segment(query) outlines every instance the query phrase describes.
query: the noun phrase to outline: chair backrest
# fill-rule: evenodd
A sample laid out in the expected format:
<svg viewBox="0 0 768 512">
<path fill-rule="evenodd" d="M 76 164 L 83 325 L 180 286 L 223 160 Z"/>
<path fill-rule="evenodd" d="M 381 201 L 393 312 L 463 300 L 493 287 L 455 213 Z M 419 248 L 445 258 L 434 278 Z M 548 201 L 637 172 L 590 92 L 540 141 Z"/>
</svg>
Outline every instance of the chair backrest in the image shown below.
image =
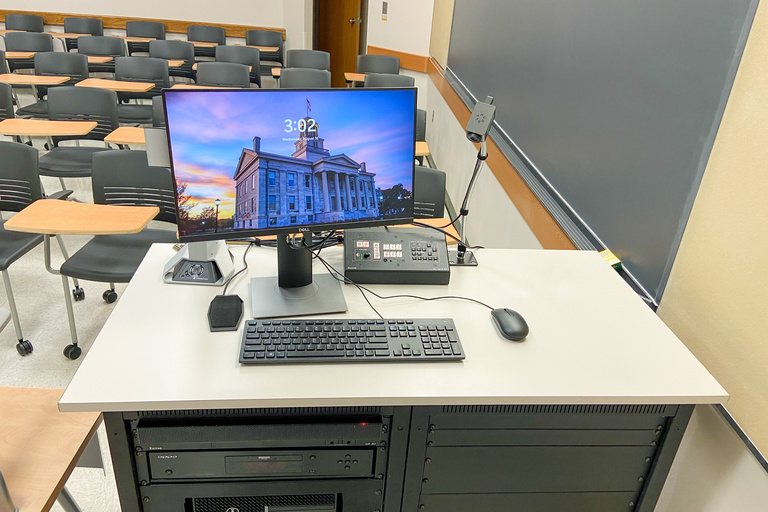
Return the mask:
<svg viewBox="0 0 768 512">
<path fill-rule="evenodd" d="M 193 44 L 185 41 L 171 40 L 157 40 L 149 42 L 149 53 L 151 57 L 167 59 L 180 59 L 190 62 L 194 62 L 194 48 Z"/>
<path fill-rule="evenodd" d="M 126 36 L 137 37 L 153 38 L 157 40 L 165 40 L 165 26 L 162 22 L 139 21 L 128 21 L 126 24 Z M 136 52 L 149 52 L 149 42 L 136 42 L 128 41 L 127 43 L 129 54 Z"/>
<path fill-rule="evenodd" d="M 7 62 L 6 63 L 5 51 L 1 50 L 0 51 L 0 73 L 4 74 L 9 72 Z"/>
<path fill-rule="evenodd" d="M 316 50 L 294 49 L 286 52 L 286 67 L 291 68 L 303 68 L 320 69 L 330 71 L 330 53 Z"/>
<path fill-rule="evenodd" d="M 44 21 L 42 17 L 43 16 L 27 14 L 7 14 L 5 18 L 5 28 L 8 30 L 21 30 L 31 32 L 44 32 Z"/>
<path fill-rule="evenodd" d="M 128 81 L 151 82 L 155 84 L 154 88 L 148 92 L 152 94 L 159 94 L 162 89 L 170 87 L 169 69 L 168 60 L 150 57 L 117 57 L 115 60 L 115 79 Z"/>
<path fill-rule="evenodd" d="M 170 171 L 166 168 L 148 166 L 146 151 L 132 150 L 128 151 L 106 151 L 93 154 L 92 184 L 94 203 L 114 205 L 154 206 L 160 207 L 160 212 L 154 219 L 167 222 L 176 223 L 176 208 L 174 184 Z"/>
<path fill-rule="evenodd" d="M 226 35 L 225 31 L 222 27 L 199 25 L 189 25 L 187 31 L 187 40 L 190 41 L 213 42 L 220 44 L 226 44 Z"/>
<path fill-rule="evenodd" d="M 103 36 L 82 36 L 77 39 L 78 52 L 85 55 L 96 56 L 109 56 L 116 57 L 125 55 L 125 44 L 123 40 L 117 37 Z"/>
<path fill-rule="evenodd" d="M 62 137 L 54 138 L 54 142 L 71 139 L 84 139 L 101 140 L 119 126 L 117 103 L 117 94 L 113 91 L 87 87 L 64 86 L 52 88 L 48 92 L 48 115 L 50 120 L 78 120 L 95 121 L 99 124 L 89 134 L 82 136 Z"/>
<path fill-rule="evenodd" d="M 48 34 L 32 32 L 11 32 L 5 34 L 6 51 L 53 51 L 53 43 L 52 36 Z"/>
<path fill-rule="evenodd" d="M 389 74 L 381 73 L 367 73 L 364 82 L 364 87 L 413 87 L 415 82 L 414 78 L 406 75 Z"/>
<path fill-rule="evenodd" d="M 70 33 L 88 34 L 96 36 L 100 36 L 103 35 L 103 25 L 102 20 L 95 18 L 70 17 L 72 18 L 65 18 L 63 27 L 65 32 Z"/>
<path fill-rule="evenodd" d="M 250 81 L 257 84 L 261 88 L 260 71 L 261 53 L 259 49 L 255 48 L 251 48 L 244 46 L 236 46 L 218 45 L 215 50 L 215 60 L 218 62 L 227 62 L 243 64 L 247 65 L 251 67 L 250 74 Z"/>
<path fill-rule="evenodd" d="M 15 142 L 0 141 L 0 159 L 4 163 L 0 167 L 0 210 L 18 212 L 33 202 L 43 197 L 38 171 L 38 150 L 27 145 Z"/>
<path fill-rule="evenodd" d="M 61 52 L 37 52 L 34 58 L 34 64 L 35 74 L 39 75 L 58 76 L 72 76 L 71 80 L 64 84 L 73 83 L 88 78 L 88 64 L 86 55 L 77 53 Z"/>
<path fill-rule="evenodd" d="M 398 74 L 400 66 L 399 58 L 397 57 L 384 55 L 372 55 L 365 54 L 357 56 L 357 73 L 377 73 Z"/>
<path fill-rule="evenodd" d="M 78 82 L 89 77 L 87 56 L 79 53 L 61 52 L 37 52 L 34 58 L 34 66 L 35 74 L 39 75 L 56 76 L 70 76 L 69 80 L 57 86 L 37 86 L 38 99 L 43 99 L 51 87 L 73 85 Z"/>
<path fill-rule="evenodd" d="M 293 88 L 331 88 L 331 73 L 325 70 L 302 68 L 287 68 L 282 70 L 279 83 L 280 88 L 286 89 Z"/>
<path fill-rule="evenodd" d="M 416 122 L 415 135 L 416 141 L 426 141 L 426 110 L 421 109 L 417 109 L 416 114 Z"/>
<path fill-rule="evenodd" d="M 284 62 L 284 45 L 282 33 L 277 31 L 261 30 L 248 30 L 246 33 L 246 45 L 276 47 L 279 49 L 274 52 L 262 52 L 261 58 L 267 61 L 280 63 L 282 65 Z"/>
<path fill-rule="evenodd" d="M 13 99 L 12 86 L 5 83 L 0 83 L 0 119 L 7 119 L 15 117 L 13 105 Z"/>
<path fill-rule="evenodd" d="M 445 192 L 446 176 L 443 171 L 420 166 L 415 166 L 414 183 L 413 187 L 414 207 L 414 218 L 440 218 L 444 216 L 445 202 Z"/>
<path fill-rule="evenodd" d="M 197 77 L 196 82 L 198 85 L 215 86 L 228 86 L 246 88 L 250 87 L 249 67 L 244 64 L 225 62 L 199 62 L 197 69 Z"/>
<path fill-rule="evenodd" d="M 126 21 L 126 36 L 141 37 L 151 37 L 160 40 L 165 40 L 165 26 L 162 22 L 139 21 Z"/>
<path fill-rule="evenodd" d="M 165 127 L 165 117 L 163 101 L 163 97 L 160 95 L 152 98 L 153 127 Z"/>
</svg>

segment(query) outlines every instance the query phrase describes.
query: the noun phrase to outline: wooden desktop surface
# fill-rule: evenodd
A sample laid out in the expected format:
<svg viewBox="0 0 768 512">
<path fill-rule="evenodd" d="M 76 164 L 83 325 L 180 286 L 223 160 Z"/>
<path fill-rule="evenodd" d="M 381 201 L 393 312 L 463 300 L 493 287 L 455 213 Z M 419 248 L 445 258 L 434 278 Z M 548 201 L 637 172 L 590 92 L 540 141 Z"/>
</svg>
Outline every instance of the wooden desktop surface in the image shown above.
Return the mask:
<svg viewBox="0 0 768 512">
<path fill-rule="evenodd" d="M 159 212 L 159 208 L 155 206 L 123 206 L 82 203 L 52 199 L 41 199 L 31 204 L 5 222 L 5 230 L 57 235 L 62 234 L 83 234 L 98 235 L 136 233 L 142 230 Z"/>
<path fill-rule="evenodd" d="M 110 133 L 103 140 L 108 143 L 134 145 L 145 145 L 146 143 L 144 132 L 144 128 L 138 127 L 121 126 Z"/>
<path fill-rule="evenodd" d="M 89 55 L 87 58 L 88 64 L 102 64 L 110 62 L 114 60 L 114 57 L 110 56 L 94 56 Z"/>
<path fill-rule="evenodd" d="M 79 458 L 100 422 L 99 412 L 73 413 L 60 413 L 56 405 L 64 390 L 56 389 L 22 388 L 0 387 L 0 469 L 6 481 L 11 498 L 21 512 L 42 512 L 50 510 Z"/>
<path fill-rule="evenodd" d="M 0 121 L 0 135 L 31 136 L 69 136 L 86 135 L 96 127 L 98 123 L 94 121 L 57 121 L 17 118 L 13 118 Z"/>
<path fill-rule="evenodd" d="M 346 82 L 348 83 L 359 82 L 364 82 L 365 78 L 365 74 L 363 73 L 345 72 L 344 74 Z"/>
<path fill-rule="evenodd" d="M 275 52 L 279 50 L 279 48 L 278 47 L 270 46 L 248 45 L 234 45 L 237 46 L 246 46 L 244 47 L 254 48 L 258 49 L 263 52 Z"/>
<path fill-rule="evenodd" d="M 36 52 L 32 51 L 6 51 L 5 55 L 6 59 L 29 59 L 33 58 Z"/>
<path fill-rule="evenodd" d="M 0 75 L 0 82 L 6 83 L 10 85 L 47 85 L 51 86 L 55 85 L 59 85 L 69 80 L 70 76 L 58 76 L 34 75 L 23 73 L 5 73 Z"/>
<path fill-rule="evenodd" d="M 145 82 L 123 81 L 107 79 L 91 78 L 86 79 L 76 83 L 74 86 L 99 88 L 111 90 L 118 92 L 146 92 L 155 87 L 155 84 L 151 82 Z"/>
</svg>

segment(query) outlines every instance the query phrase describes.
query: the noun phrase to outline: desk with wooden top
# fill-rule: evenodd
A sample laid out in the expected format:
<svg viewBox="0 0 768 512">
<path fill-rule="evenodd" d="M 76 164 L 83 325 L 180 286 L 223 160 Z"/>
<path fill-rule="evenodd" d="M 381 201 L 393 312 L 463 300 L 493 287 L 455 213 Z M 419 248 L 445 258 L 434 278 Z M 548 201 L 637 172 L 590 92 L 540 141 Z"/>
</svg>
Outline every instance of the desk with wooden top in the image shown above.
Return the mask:
<svg viewBox="0 0 768 512">
<path fill-rule="evenodd" d="M 59 76 L 37 75 L 22 73 L 5 73 L 0 75 L 0 82 L 8 84 L 12 86 L 16 85 L 23 86 L 31 86 L 33 98 L 38 98 L 37 87 L 40 86 L 53 86 L 62 84 L 71 78 L 68 76 Z"/>
<path fill-rule="evenodd" d="M 120 145 L 145 145 L 146 143 L 144 132 L 144 128 L 140 127 L 124 126 L 120 126 L 108 134 L 104 139 L 105 142 Z"/>
<path fill-rule="evenodd" d="M 344 74 L 346 83 L 350 86 L 356 83 L 363 83 L 365 80 L 365 74 L 361 73 L 345 72 Z"/>
<path fill-rule="evenodd" d="M 34 58 L 34 57 L 37 52 L 33 51 L 5 51 L 5 57 L 7 60 L 16 59 L 30 59 Z"/>
<path fill-rule="evenodd" d="M 124 206 L 83 203 L 53 199 L 40 199 L 31 204 L 6 221 L 5 228 L 12 231 L 18 231 L 48 235 L 65 235 L 70 234 L 93 235 L 102 235 L 138 233 L 160 212 L 157 206 Z"/>
<path fill-rule="evenodd" d="M 56 405 L 64 390 L 0 387 L 0 468 L 7 484 L 11 498 L 21 512 L 43 512 L 48 511 L 64 489 L 65 483 L 100 423 L 102 417 L 98 412 L 60 413 Z"/>
<path fill-rule="evenodd" d="M 109 235 L 139 233 L 159 212 L 158 206 L 123 206 L 83 203 L 53 199 L 40 199 L 29 205 L 5 222 L 5 230 L 44 234 L 44 265 L 49 274 L 60 275 L 65 290 L 69 289 L 68 278 L 51 265 L 50 236 L 55 235 L 79 234 L 84 235 Z M 66 297 L 67 312 L 72 343 L 65 348 L 64 355 L 71 359 L 77 359 L 82 351 L 77 344 L 77 334 L 70 296 L 67 292 Z M 27 346 L 23 347 L 29 354 L 32 350 L 31 344 L 26 342 Z M 77 279 L 73 280 L 77 288 Z"/>
<path fill-rule="evenodd" d="M 71 136 L 86 135 L 96 127 L 98 123 L 94 121 L 77 121 L 69 120 L 59 121 L 18 118 L 13 118 L 0 121 L 0 135 L 39 137 L 64 136 Z"/>
<path fill-rule="evenodd" d="M 266 52 L 273 53 L 271 52 L 276 52 L 280 49 L 278 47 L 270 46 L 249 45 L 243 44 L 239 44 L 234 46 L 243 46 L 251 48 L 259 49 L 262 52 Z"/>
<path fill-rule="evenodd" d="M 152 82 L 142 82 L 115 80 L 95 78 L 88 78 L 74 84 L 77 87 L 85 87 L 100 88 L 120 92 L 146 92 L 154 88 L 156 84 Z"/>
</svg>

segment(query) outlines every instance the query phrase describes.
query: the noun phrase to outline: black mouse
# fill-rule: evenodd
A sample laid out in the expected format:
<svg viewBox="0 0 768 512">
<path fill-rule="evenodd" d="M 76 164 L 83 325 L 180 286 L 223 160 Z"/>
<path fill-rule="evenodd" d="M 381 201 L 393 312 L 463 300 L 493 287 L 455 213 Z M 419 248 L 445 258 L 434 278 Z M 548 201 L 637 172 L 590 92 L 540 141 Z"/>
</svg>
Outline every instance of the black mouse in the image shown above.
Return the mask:
<svg viewBox="0 0 768 512">
<path fill-rule="evenodd" d="M 505 308 L 492 309 L 491 316 L 493 321 L 499 331 L 504 338 L 514 341 L 521 341 L 525 339 L 529 332 L 529 328 L 523 317 L 517 312 L 513 310 Z"/>
</svg>

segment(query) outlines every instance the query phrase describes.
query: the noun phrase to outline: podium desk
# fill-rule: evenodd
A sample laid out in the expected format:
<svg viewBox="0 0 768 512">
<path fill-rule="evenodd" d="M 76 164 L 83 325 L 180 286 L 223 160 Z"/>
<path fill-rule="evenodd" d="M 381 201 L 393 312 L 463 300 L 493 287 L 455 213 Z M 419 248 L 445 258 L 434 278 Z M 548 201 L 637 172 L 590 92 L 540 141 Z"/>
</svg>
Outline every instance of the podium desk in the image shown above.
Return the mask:
<svg viewBox="0 0 768 512">
<path fill-rule="evenodd" d="M 699 362 L 596 252 L 480 249 L 478 267 L 453 267 L 449 286 L 370 285 L 381 294 L 455 295 L 476 298 L 491 306 L 515 308 L 526 318 L 531 332 L 524 343 L 507 342 L 494 330 L 488 309 L 463 300 L 370 299 L 385 318 L 453 317 L 467 357 L 461 362 L 319 364 L 242 366 L 238 363 L 241 331 L 209 333 L 206 315 L 210 300 L 222 291 L 218 287 L 166 284 L 161 279 L 163 266 L 175 252 L 170 245 L 153 245 L 59 402 L 61 411 L 104 411 L 122 506 L 124 512 L 212 505 L 250 510 L 295 505 L 296 496 L 306 496 L 308 510 L 488 510 L 627 510 L 652 511 L 694 405 L 727 402 L 728 395 Z M 248 278 L 276 274 L 276 249 L 257 247 L 248 252 Z M 344 286 L 349 318 L 377 318 L 355 287 Z M 244 312 L 250 311 L 247 277 L 236 277 L 228 291 L 244 298 Z M 322 256 L 337 268 L 342 268 L 342 248 L 323 249 Z M 196 460 L 173 466 L 180 449 Z M 238 270 L 245 247 L 232 247 Z M 198 461 L 213 473 L 189 473 Z M 318 425 L 309 436 L 306 424 Z M 326 272 L 316 261 L 315 273 Z"/>
</svg>

